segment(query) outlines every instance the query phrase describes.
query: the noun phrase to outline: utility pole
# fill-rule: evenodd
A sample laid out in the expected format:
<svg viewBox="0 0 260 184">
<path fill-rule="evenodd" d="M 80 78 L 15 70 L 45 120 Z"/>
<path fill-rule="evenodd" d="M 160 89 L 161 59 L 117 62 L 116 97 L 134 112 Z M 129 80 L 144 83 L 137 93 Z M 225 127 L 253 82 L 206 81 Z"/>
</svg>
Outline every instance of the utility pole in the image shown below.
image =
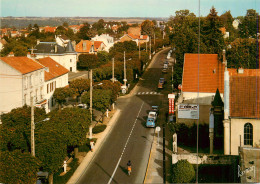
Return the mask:
<svg viewBox="0 0 260 184">
<path fill-rule="evenodd" d="M 126 86 L 126 81 L 127 83 L 126 74 L 126 67 L 125 54 L 125 50 L 124 52 L 124 81 L 123 79 L 125 88 Z"/>
<path fill-rule="evenodd" d="M 149 59 L 151 59 L 151 37 L 150 40 L 150 52 Z"/>
<path fill-rule="evenodd" d="M 173 92 L 173 65 L 172 67 L 172 94 Z"/>
<path fill-rule="evenodd" d="M 34 121 L 34 108 L 33 97 L 31 97 L 31 153 L 34 158 L 35 156 L 35 147 L 34 132 L 34 128 L 35 130 L 34 126 L 35 128 Z"/>
<path fill-rule="evenodd" d="M 114 77 L 114 58 L 112 58 L 112 80 L 113 84 L 115 80 Z"/>
<path fill-rule="evenodd" d="M 146 53 L 147 51 L 147 40 L 146 42 Z"/>
<path fill-rule="evenodd" d="M 93 92 L 92 85 L 92 68 L 90 71 L 90 109 L 91 123 L 89 129 L 89 139 L 92 139 L 92 90 Z"/>
<path fill-rule="evenodd" d="M 154 34 L 154 47 L 155 45 L 155 32 Z"/>
<path fill-rule="evenodd" d="M 140 46 L 140 39 L 139 42 L 139 61 L 141 59 Z"/>
</svg>

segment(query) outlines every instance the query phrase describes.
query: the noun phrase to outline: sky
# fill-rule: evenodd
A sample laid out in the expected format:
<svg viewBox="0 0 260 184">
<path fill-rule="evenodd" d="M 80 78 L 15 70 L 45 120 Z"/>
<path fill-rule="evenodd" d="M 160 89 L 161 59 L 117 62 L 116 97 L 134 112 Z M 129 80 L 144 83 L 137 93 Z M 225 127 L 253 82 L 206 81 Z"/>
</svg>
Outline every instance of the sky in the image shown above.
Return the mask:
<svg viewBox="0 0 260 184">
<path fill-rule="evenodd" d="M 47 17 L 72 17 L 76 16 L 85 17 L 168 17 L 175 14 L 175 11 L 187 9 L 199 16 L 198 15 L 204 16 L 208 15 L 212 5 L 216 8 L 219 16 L 229 10 L 230 10 L 233 17 L 241 16 L 245 16 L 247 9 L 255 9 L 259 14 L 260 10 L 260 0 L 0 0 L 0 16 L 3 17 L 9 16 L 20 17 L 28 16 Z"/>
</svg>

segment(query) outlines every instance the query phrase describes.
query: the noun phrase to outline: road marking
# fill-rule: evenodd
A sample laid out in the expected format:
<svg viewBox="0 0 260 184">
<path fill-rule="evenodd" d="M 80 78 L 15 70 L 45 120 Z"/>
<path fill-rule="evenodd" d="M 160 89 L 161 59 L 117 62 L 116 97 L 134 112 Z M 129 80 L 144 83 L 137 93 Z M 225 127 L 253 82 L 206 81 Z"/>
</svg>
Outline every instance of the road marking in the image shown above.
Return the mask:
<svg viewBox="0 0 260 184">
<path fill-rule="evenodd" d="M 142 108 L 144 104 L 144 101 L 141 106 L 136 119 L 134 123 L 130 133 L 127 140 L 122 152 L 117 164 L 109 181 L 108 184 L 110 184 L 116 172 L 121 160 L 124 153 L 126 147 L 131 136 L 133 130 L 135 126 L 140 113 Z"/>
<path fill-rule="evenodd" d="M 145 92 L 142 92 L 142 94 L 145 94 Z"/>
<path fill-rule="evenodd" d="M 150 92 L 150 94 L 153 94 L 153 92 Z"/>
<path fill-rule="evenodd" d="M 149 94 L 149 92 L 146 92 L 146 94 Z"/>
</svg>

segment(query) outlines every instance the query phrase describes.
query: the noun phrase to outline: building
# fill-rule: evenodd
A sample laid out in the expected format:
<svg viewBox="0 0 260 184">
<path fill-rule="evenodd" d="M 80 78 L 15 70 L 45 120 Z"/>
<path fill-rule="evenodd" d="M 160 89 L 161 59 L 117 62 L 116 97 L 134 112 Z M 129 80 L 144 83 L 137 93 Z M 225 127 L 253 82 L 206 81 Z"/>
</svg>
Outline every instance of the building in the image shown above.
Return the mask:
<svg viewBox="0 0 260 184">
<path fill-rule="evenodd" d="M 81 40 L 76 46 L 76 52 L 79 54 L 95 54 L 99 51 L 104 51 L 106 46 L 102 41 L 95 41 L 91 40 L 93 41 L 87 40 Z"/>
<path fill-rule="evenodd" d="M 229 32 L 227 32 L 225 27 L 221 27 L 220 30 L 223 35 L 224 39 L 229 38 Z"/>
<path fill-rule="evenodd" d="M 183 74 L 182 79 L 182 83 L 181 96 L 184 100 L 205 97 L 214 96 L 218 88 L 221 96 L 223 98 L 224 86 L 223 82 L 224 80 L 224 64 L 218 60 L 218 54 L 187 54 L 187 52 L 184 56 Z"/>
<path fill-rule="evenodd" d="M 260 69 L 243 69 L 241 68 L 237 70 L 233 69 L 225 72 L 225 91 L 224 102 L 225 108 L 223 126 L 224 124 L 224 154 L 229 155 L 239 155 L 239 149 L 244 147 L 255 148 L 260 148 L 260 89 Z"/>
<path fill-rule="evenodd" d="M 99 41 L 103 42 L 105 46 L 104 50 L 108 52 L 109 52 L 109 50 L 112 46 L 113 48 L 114 42 L 114 38 L 110 36 L 107 34 L 102 34 L 98 36 L 97 34 L 95 37 L 91 38 L 91 40 L 95 41 Z"/>
<path fill-rule="evenodd" d="M 5 44 L 7 43 L 5 39 L 1 39 L 0 42 L 0 51 L 3 49 Z"/>
<path fill-rule="evenodd" d="M 129 41 L 133 41 L 136 42 L 137 45 L 139 45 L 139 42 L 141 44 L 149 42 L 149 36 L 147 35 L 141 35 L 139 36 L 131 34 L 126 34 L 122 36 L 119 40 L 119 42 Z"/>
<path fill-rule="evenodd" d="M 47 113 L 48 112 L 49 112 L 55 108 L 55 100 L 53 99 L 53 95 L 56 88 L 59 88 L 68 86 L 68 74 L 69 70 L 68 70 L 64 67 L 49 57 L 45 57 L 45 58 L 38 59 L 38 62 L 44 66 L 46 67 L 46 69 L 44 73 L 44 96 L 46 100 L 46 104 L 47 104 L 45 108 Z"/>
<path fill-rule="evenodd" d="M 46 102 L 44 96 L 44 75 L 45 67 L 36 61 L 32 59 L 25 57 L 0 57 L 0 76 L 1 74 L 0 82 L 1 86 L 0 91 L 0 113 L 5 113 L 10 112 L 13 108 L 21 107 L 26 104 L 30 106 L 30 99 L 34 98 L 35 104 L 45 106 Z"/>
<path fill-rule="evenodd" d="M 55 34 L 55 39 L 57 44 L 63 47 L 66 47 L 70 41 L 70 40 L 67 36 L 63 35 L 56 36 Z"/>
<path fill-rule="evenodd" d="M 30 53 L 34 55 L 35 55 L 35 59 L 38 59 L 46 57 L 50 57 L 61 65 L 65 67 L 67 69 L 72 72 L 76 72 L 77 70 L 77 63 L 76 65 L 77 58 L 77 54 L 73 47 L 71 42 L 68 42 L 66 47 L 63 47 L 59 45 L 55 42 L 38 42 L 34 49 L 33 48 L 33 53 Z"/>
<path fill-rule="evenodd" d="M 240 20 L 239 19 L 235 19 L 232 23 L 232 26 L 236 29 L 238 29 L 239 23 L 240 25 Z"/>
</svg>

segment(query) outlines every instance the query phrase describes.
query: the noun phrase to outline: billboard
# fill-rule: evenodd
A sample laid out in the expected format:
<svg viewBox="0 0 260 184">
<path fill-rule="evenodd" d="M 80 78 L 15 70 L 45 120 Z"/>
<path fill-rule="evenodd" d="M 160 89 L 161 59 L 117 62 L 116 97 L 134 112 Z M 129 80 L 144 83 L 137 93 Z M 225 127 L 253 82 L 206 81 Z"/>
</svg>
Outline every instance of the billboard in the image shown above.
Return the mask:
<svg viewBox="0 0 260 184">
<path fill-rule="evenodd" d="M 173 94 L 168 94 L 169 104 L 169 114 L 174 114 L 174 101 L 175 95 Z"/>
<path fill-rule="evenodd" d="M 199 119 L 199 105 L 193 104 L 179 104 L 178 107 L 178 118 L 187 119 Z"/>
</svg>

